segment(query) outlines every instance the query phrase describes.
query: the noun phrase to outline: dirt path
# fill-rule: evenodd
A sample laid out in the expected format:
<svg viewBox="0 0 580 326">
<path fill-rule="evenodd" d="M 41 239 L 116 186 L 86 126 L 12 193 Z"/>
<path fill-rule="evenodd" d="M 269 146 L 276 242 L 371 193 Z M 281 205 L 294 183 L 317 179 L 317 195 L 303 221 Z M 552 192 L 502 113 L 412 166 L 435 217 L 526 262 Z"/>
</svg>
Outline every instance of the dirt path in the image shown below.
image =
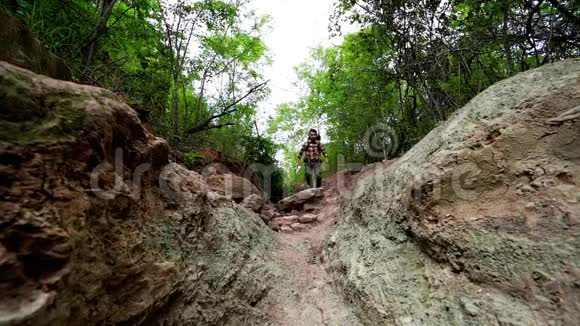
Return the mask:
<svg viewBox="0 0 580 326">
<path fill-rule="evenodd" d="M 274 257 L 279 267 L 279 280 L 265 299 L 261 303 L 269 316 L 273 326 L 290 326 L 345 325 L 354 326 L 361 325 L 353 311 L 344 301 L 343 297 L 336 290 L 332 283 L 331 277 L 326 273 L 320 261 L 320 254 L 325 237 L 334 230 L 337 209 L 335 197 L 323 199 L 321 213 L 318 214 L 318 223 L 306 230 L 287 234 L 280 232 L 280 246 Z"/>
</svg>

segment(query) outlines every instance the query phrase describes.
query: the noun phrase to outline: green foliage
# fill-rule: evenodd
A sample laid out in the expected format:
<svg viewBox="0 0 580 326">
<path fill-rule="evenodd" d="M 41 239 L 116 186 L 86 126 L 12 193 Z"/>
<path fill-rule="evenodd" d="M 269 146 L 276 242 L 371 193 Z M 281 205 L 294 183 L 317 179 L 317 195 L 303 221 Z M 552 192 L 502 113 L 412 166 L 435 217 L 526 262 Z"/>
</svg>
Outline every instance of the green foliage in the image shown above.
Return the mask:
<svg viewBox="0 0 580 326">
<path fill-rule="evenodd" d="M 276 163 L 274 157 L 277 150 L 277 147 L 273 141 L 267 138 L 258 137 L 250 136 L 244 136 L 241 141 L 241 145 L 243 150 L 242 158 L 249 162 L 256 162 L 268 165 Z"/>
<path fill-rule="evenodd" d="M 284 132 L 294 142 L 287 151 L 295 152 L 297 135 L 291 131 L 294 125 L 307 125 L 322 120 L 330 143 L 332 170 L 337 169 L 336 162 L 339 156 L 350 162 L 368 162 L 386 158 L 370 155 L 364 138 L 369 128 L 379 125 L 389 127 L 398 141 L 400 153 L 408 150 L 441 121 L 489 86 L 516 73 L 550 62 L 580 54 L 580 42 L 577 22 L 547 2 L 539 1 L 514 1 L 500 0 L 490 1 L 464 0 L 428 2 L 423 1 L 371 0 L 360 1 L 338 0 L 335 9 L 336 32 L 341 20 L 355 21 L 364 27 L 356 34 L 347 35 L 341 45 L 325 49 L 314 49 L 309 60 L 297 68 L 297 74 L 309 91 L 297 103 L 280 105 L 277 116 L 271 121 L 271 129 Z M 573 12 L 572 1 L 560 1 L 564 9 Z M 288 155 L 286 168 L 291 169 L 292 155 Z M 290 172 L 292 178 L 298 178 L 295 172 Z M 561 42 L 565 39 L 573 42 Z"/>
<path fill-rule="evenodd" d="M 247 10 L 247 2 L 231 1 L 206 0 L 198 1 L 164 2 L 163 23 L 165 34 L 165 44 L 173 58 L 170 62 L 172 84 L 167 105 L 169 111 L 163 120 L 163 130 L 175 146 L 206 146 L 215 141 L 224 139 L 212 136 L 227 136 L 232 147 L 224 151 L 231 151 L 239 145 L 238 138 L 222 131 L 236 125 L 232 133 L 239 137 L 240 131 L 253 132 L 247 125 L 253 119 L 256 104 L 267 92 L 266 84 L 263 80 L 260 71 L 264 64 L 269 62 L 266 56 L 266 47 L 261 40 L 261 29 L 268 21 Z M 192 143 L 191 135 L 195 135 L 196 143 Z"/>
<path fill-rule="evenodd" d="M 156 0 L 118 1 L 113 8 L 105 30 L 98 38 L 99 49 L 92 64 L 88 68 L 84 63 L 84 55 L 95 27 L 101 18 L 98 13 L 97 1 L 73 0 L 62 1 L 58 0 L 32 1 L 28 0 L 18 0 L 12 12 L 25 23 L 34 34 L 57 55 L 64 59 L 71 68 L 76 77 L 80 81 L 105 87 L 125 96 L 130 104 L 139 109 L 144 108 L 148 111 L 162 111 L 165 104 L 170 83 L 170 76 L 167 66 L 168 59 L 164 54 L 162 34 L 158 27 L 161 8 Z"/>
<path fill-rule="evenodd" d="M 295 103 L 281 104 L 269 130 L 285 141 L 285 168 L 289 176 L 289 186 L 301 181 L 300 171 L 295 169 L 295 154 L 305 132 L 294 128 L 321 123 L 325 127 L 331 166 L 327 173 L 332 173 L 339 168 L 337 161 L 366 163 L 399 155 L 412 147 L 440 122 L 492 84 L 525 70 L 580 54 L 579 13 L 574 1 L 518 1 L 498 0 L 488 1 L 470 0 L 436 1 L 364 0 L 360 1 L 336 0 L 334 16 L 334 32 L 340 33 L 340 21 L 358 22 L 363 28 L 358 32 L 345 37 L 341 45 L 313 50 L 309 59 L 295 70 L 308 92 Z M 366 134 L 374 126 L 386 126 L 397 141 L 399 151 L 388 157 L 369 153 Z"/>
<path fill-rule="evenodd" d="M 446 0 L 442 1 L 402 0 L 336 0 L 333 32 L 339 33 L 341 21 L 355 22 L 363 26 L 358 33 L 346 36 L 342 44 L 329 48 L 314 49 L 309 60 L 296 68 L 296 73 L 308 92 L 294 102 L 280 106 L 266 133 L 282 145 L 277 146 L 254 129 L 257 103 L 269 93 L 262 74 L 263 67 L 270 63 L 266 46 L 262 40 L 262 30 L 269 20 L 250 11 L 247 1 L 225 0 L 1 0 L 0 5 L 22 20 L 39 39 L 68 63 L 79 82 L 105 87 L 124 97 L 153 128 L 155 132 L 169 140 L 173 147 L 192 155 L 201 147 L 210 147 L 230 156 L 265 165 L 272 165 L 277 151 L 285 157 L 282 167 L 287 174 L 284 187 L 288 190 L 297 182 L 302 182 L 303 171 L 296 168 L 296 153 L 309 128 L 322 126 L 330 163 L 325 175 L 336 172 L 340 161 L 367 163 L 386 158 L 369 153 L 365 137 L 374 126 L 387 126 L 397 141 L 399 152 L 391 153 L 391 158 L 408 150 L 440 122 L 492 84 L 522 71 L 580 54 L 580 22 L 577 1 Z M 276 169 L 275 193 L 282 192 L 281 171 Z"/>
<path fill-rule="evenodd" d="M 255 109 L 258 102 L 266 95 L 268 90 L 261 75 L 262 68 L 269 63 L 266 46 L 261 39 L 261 30 L 268 22 L 267 17 L 260 17 L 250 10 L 247 1 L 227 0 L 181 0 L 177 1 L 155 0 L 1 0 L 0 5 L 19 18 L 38 38 L 71 67 L 77 81 L 107 88 L 124 97 L 138 112 L 141 118 L 153 126 L 154 132 L 170 141 L 173 147 L 186 153 L 186 161 L 192 165 L 197 158 L 195 151 L 203 147 L 212 147 L 230 156 L 264 164 L 274 164 L 275 146 L 265 138 L 256 138 L 254 133 Z"/>
<path fill-rule="evenodd" d="M 191 168 L 195 166 L 196 162 L 202 161 L 201 160 L 205 157 L 199 153 L 195 152 L 187 152 L 189 153 L 184 153 L 184 162 L 186 167 Z"/>
<path fill-rule="evenodd" d="M 264 186 L 264 189 L 268 194 L 273 202 L 275 202 L 283 198 L 285 193 L 284 186 L 284 171 L 278 167 L 277 161 L 274 158 L 279 147 L 269 138 L 249 136 L 244 136 L 241 141 L 241 146 L 243 151 L 242 157 L 245 161 L 254 163 L 256 174 Z"/>
</svg>

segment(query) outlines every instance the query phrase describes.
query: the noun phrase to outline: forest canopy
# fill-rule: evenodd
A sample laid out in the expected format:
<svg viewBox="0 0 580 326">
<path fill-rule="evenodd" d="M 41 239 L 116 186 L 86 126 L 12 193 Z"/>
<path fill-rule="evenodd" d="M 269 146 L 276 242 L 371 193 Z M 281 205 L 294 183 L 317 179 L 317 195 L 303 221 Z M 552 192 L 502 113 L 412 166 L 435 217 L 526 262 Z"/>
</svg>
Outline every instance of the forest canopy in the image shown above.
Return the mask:
<svg viewBox="0 0 580 326">
<path fill-rule="evenodd" d="M 252 135 L 254 110 L 257 102 L 268 93 L 267 83 L 262 76 L 262 68 L 268 64 L 267 49 L 261 38 L 261 31 L 269 18 L 255 15 L 247 7 L 248 1 L 219 1 L 213 0 L 193 1 L 137 0 L 47 0 L 43 1 L 23 0 L 2 0 L 5 7 L 24 22 L 41 41 L 70 66 L 77 81 L 104 87 L 124 97 L 132 105 L 157 133 L 168 139 L 173 145 L 185 150 L 190 146 L 197 147 L 204 145 L 220 146 L 211 140 L 218 137 L 209 132 L 231 126 L 228 130 L 237 134 L 231 139 Z M 238 151 L 225 147 L 217 149 L 233 152 Z"/>
<path fill-rule="evenodd" d="M 294 103 L 287 103 L 278 108 L 278 115 L 272 122 L 272 131 L 284 130 L 295 142 L 285 150 L 289 161 L 292 157 L 292 151 L 301 135 L 292 132 L 292 125 L 325 125 L 333 164 L 339 154 L 347 162 L 370 162 L 398 156 L 407 151 L 439 123 L 488 87 L 501 80 L 531 68 L 580 55 L 580 1 L 447 0 L 443 1 L 411 0 L 340 0 L 335 2 L 334 13 L 330 27 L 332 33 L 339 35 L 341 23 L 354 23 L 361 27 L 359 32 L 346 36 L 343 43 L 334 47 L 313 49 L 310 59 L 295 69 L 307 93 Z M 383 152 L 370 148 L 368 133 L 375 129 L 382 129 L 389 138 L 384 141 L 388 150 Z M 337 168 L 334 164 L 331 173 Z"/>
<path fill-rule="evenodd" d="M 270 19 L 252 12 L 249 0 L 0 0 L 5 10 L 17 17 L 52 51 L 70 65 L 75 81 L 107 88 L 125 98 L 138 112 L 151 131 L 167 139 L 173 147 L 194 158 L 199 148 L 210 147 L 232 157 L 264 164 L 276 164 L 275 153 L 283 152 L 288 188 L 299 182 L 300 174 L 295 167 L 297 150 L 307 128 L 322 128 L 331 164 L 326 173 L 336 172 L 340 161 L 365 163 L 396 157 L 408 150 L 438 124 L 492 84 L 523 71 L 580 54 L 580 2 L 573 0 L 440 0 L 336 0 L 329 24 L 330 35 L 341 35 L 341 26 L 346 23 L 361 27 L 358 32 L 343 36 L 342 45 L 312 50 L 310 58 L 295 69 L 305 92 L 296 101 L 280 105 L 269 122 L 269 130 L 260 130 L 256 118 L 256 107 L 269 95 L 269 86 L 263 72 L 270 63 L 267 44 L 263 42 L 263 31 Z M 369 131 L 384 131 L 383 150 L 369 149 Z"/>
</svg>

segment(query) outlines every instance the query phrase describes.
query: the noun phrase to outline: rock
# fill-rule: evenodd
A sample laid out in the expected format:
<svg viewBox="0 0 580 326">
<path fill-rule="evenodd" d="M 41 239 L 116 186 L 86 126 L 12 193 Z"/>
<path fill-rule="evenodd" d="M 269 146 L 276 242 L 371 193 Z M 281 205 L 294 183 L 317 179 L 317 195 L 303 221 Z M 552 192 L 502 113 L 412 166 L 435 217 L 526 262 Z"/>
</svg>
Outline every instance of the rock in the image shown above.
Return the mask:
<svg viewBox="0 0 580 326">
<path fill-rule="evenodd" d="M 304 215 L 299 217 L 299 222 L 302 223 L 311 223 L 317 220 L 317 216 L 312 214 L 306 214 Z"/>
<path fill-rule="evenodd" d="M 305 190 L 309 189 L 309 187 L 308 185 L 303 183 L 299 183 L 294 186 L 294 193 L 298 193 Z"/>
<path fill-rule="evenodd" d="M 241 206 L 245 207 L 257 213 L 259 213 L 264 205 L 264 199 L 259 195 L 255 194 L 251 194 L 242 201 Z"/>
<path fill-rule="evenodd" d="M 534 188 L 529 185 L 523 185 L 520 189 L 522 193 L 531 193 L 535 191 Z"/>
<path fill-rule="evenodd" d="M 224 195 L 211 191 L 207 192 L 207 197 L 210 204 L 215 207 L 222 206 L 229 206 L 231 207 L 233 203 L 233 199 L 229 196 L 228 195 Z"/>
<path fill-rule="evenodd" d="M 280 229 L 282 225 L 281 223 L 270 221 L 268 224 L 268 225 L 272 230 L 276 231 L 280 230 Z"/>
<path fill-rule="evenodd" d="M 308 229 L 308 226 L 304 224 L 299 223 L 295 223 L 290 226 L 294 231 L 302 231 Z"/>
<path fill-rule="evenodd" d="M 295 194 L 296 201 L 304 203 L 314 198 L 318 198 L 322 197 L 323 189 L 321 188 L 312 188 L 305 190 Z"/>
<path fill-rule="evenodd" d="M 274 220 L 279 221 L 286 222 L 284 223 L 290 224 L 298 222 L 299 219 L 298 216 L 290 215 L 288 216 L 284 216 L 276 218 Z"/>
<path fill-rule="evenodd" d="M 0 170 L 3 176 L 0 188 L 0 324 L 21 325 L 239 325 L 247 323 L 261 325 L 267 322 L 266 316 L 254 307 L 273 283 L 270 277 L 270 255 L 276 248 L 276 239 L 256 216 L 247 210 L 215 199 L 200 175 L 175 163 L 167 164 L 167 143 L 147 133 L 135 112 L 112 93 L 102 89 L 54 80 L 0 61 Z M 206 262 L 206 268 L 198 267 L 197 261 Z"/>
<path fill-rule="evenodd" d="M 309 203 L 305 203 L 303 207 L 303 211 L 310 212 L 315 211 L 319 211 L 321 208 L 321 204 L 319 203 L 315 203 L 311 204 Z"/>
<path fill-rule="evenodd" d="M 3 46 L 0 47 L 0 61 L 5 61 L 22 68 L 28 69 L 34 72 L 62 80 L 72 80 L 72 74 L 65 62 L 49 51 L 34 36 L 18 19 L 7 14 L 4 9 L 0 8 L 0 42 Z"/>
<path fill-rule="evenodd" d="M 510 325 L 547 325 L 551 319 L 558 325 L 575 325 L 580 318 L 580 307 L 575 303 L 580 294 L 571 275 L 578 275 L 578 254 L 580 247 L 580 202 L 571 200 L 580 190 L 580 173 L 580 123 L 577 119 L 556 125 L 547 122 L 580 105 L 580 59 L 574 59 L 544 66 L 500 82 L 486 90 L 432 131 L 402 157 L 388 166 L 375 166 L 356 184 L 351 198 L 342 199 L 336 232 L 325 248 L 327 268 L 368 325 L 391 324 L 409 316 L 425 325 L 446 325 L 457 318 L 453 311 L 459 308 L 466 310 L 471 324 L 494 325 L 498 320 L 509 321 Z M 460 307 L 450 298 L 463 297 L 466 292 L 479 307 L 469 303 Z M 425 275 L 442 281 L 438 287 L 430 287 Z M 534 279 L 535 275 L 550 275 L 550 280 Z"/>
<path fill-rule="evenodd" d="M 188 206 L 195 203 L 200 204 L 208 197 L 208 188 L 199 174 L 184 167 L 176 163 L 171 163 L 163 167 L 159 177 L 160 193 L 167 200 L 179 204 Z M 212 193 L 210 200 L 213 203 L 228 201 L 225 196 L 221 196 L 215 193 Z"/>
<path fill-rule="evenodd" d="M 278 215 L 274 210 L 273 208 L 267 205 L 262 208 L 260 215 L 263 221 L 265 221 L 267 225 L 273 218 L 278 217 Z"/>
<path fill-rule="evenodd" d="M 473 317 L 476 317 L 478 314 L 479 316 L 479 309 L 477 305 L 471 300 L 466 298 L 461 298 L 461 303 L 463 307 L 468 314 Z"/>
<path fill-rule="evenodd" d="M 260 213 L 260 217 L 264 223 L 268 225 L 271 220 L 272 219 L 267 216 L 268 215 L 261 214 Z"/>
<path fill-rule="evenodd" d="M 283 233 L 292 233 L 292 228 L 290 226 L 284 225 L 280 227 L 280 231 Z"/>
<path fill-rule="evenodd" d="M 261 179 L 259 176 L 260 172 L 255 170 L 259 168 L 242 160 L 226 156 L 222 153 L 212 148 L 201 148 L 196 151 L 201 155 L 192 163 L 192 168 L 204 176 L 213 175 L 221 175 L 230 174 L 247 179 L 254 185 L 259 188 L 262 183 Z"/>
<path fill-rule="evenodd" d="M 536 208 L 536 204 L 532 202 L 530 202 L 526 204 L 525 207 L 526 209 L 531 210 L 535 209 Z"/>
<path fill-rule="evenodd" d="M 271 218 L 273 218 L 276 212 L 274 206 L 273 208 L 271 204 L 265 204 L 262 208 L 261 213 L 267 215 Z"/>
<path fill-rule="evenodd" d="M 266 216 L 270 219 L 277 217 L 277 214 L 272 207 L 268 206 L 264 206 L 261 211 L 261 214 Z"/>
<path fill-rule="evenodd" d="M 154 168 L 158 168 L 163 166 L 169 163 L 169 147 L 166 141 L 158 137 L 154 137 L 151 141 L 149 153 L 147 160 L 151 162 L 151 163 Z"/>
<path fill-rule="evenodd" d="M 301 209 L 304 203 L 313 201 L 322 197 L 323 193 L 322 188 L 312 188 L 300 192 L 292 196 L 285 198 L 278 202 L 278 206 L 280 210 L 285 211 L 289 211 L 293 209 Z"/>
<path fill-rule="evenodd" d="M 289 226 L 294 223 L 298 223 L 298 217 L 296 216 L 285 216 L 283 217 L 275 218 L 270 221 L 270 227 L 277 230 L 278 229 L 282 226 Z"/>
<path fill-rule="evenodd" d="M 223 175 L 212 175 L 206 178 L 206 182 L 210 189 L 213 191 L 230 196 L 237 201 L 241 201 L 245 198 L 253 194 L 262 196 L 261 195 L 260 191 L 247 179 L 230 174 Z"/>
</svg>

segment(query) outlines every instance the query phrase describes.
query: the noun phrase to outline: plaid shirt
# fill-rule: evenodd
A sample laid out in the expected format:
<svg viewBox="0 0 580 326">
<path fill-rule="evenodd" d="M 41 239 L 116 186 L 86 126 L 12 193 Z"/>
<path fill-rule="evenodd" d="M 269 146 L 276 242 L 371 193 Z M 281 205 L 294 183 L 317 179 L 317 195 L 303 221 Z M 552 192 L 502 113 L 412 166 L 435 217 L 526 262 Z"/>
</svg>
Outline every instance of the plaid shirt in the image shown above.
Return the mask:
<svg viewBox="0 0 580 326">
<path fill-rule="evenodd" d="M 300 159 L 305 152 L 306 154 L 305 159 L 309 161 L 316 161 L 320 160 L 320 155 L 322 152 L 325 156 L 327 155 L 325 150 L 324 147 L 320 141 L 317 141 L 313 142 L 309 140 L 305 143 L 304 143 L 299 154 Z"/>
</svg>

